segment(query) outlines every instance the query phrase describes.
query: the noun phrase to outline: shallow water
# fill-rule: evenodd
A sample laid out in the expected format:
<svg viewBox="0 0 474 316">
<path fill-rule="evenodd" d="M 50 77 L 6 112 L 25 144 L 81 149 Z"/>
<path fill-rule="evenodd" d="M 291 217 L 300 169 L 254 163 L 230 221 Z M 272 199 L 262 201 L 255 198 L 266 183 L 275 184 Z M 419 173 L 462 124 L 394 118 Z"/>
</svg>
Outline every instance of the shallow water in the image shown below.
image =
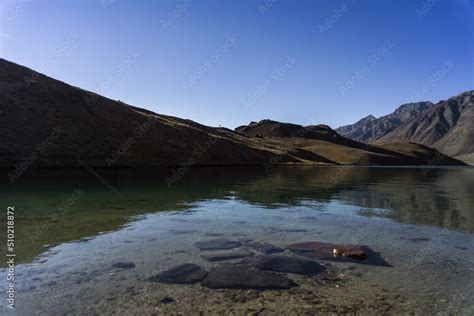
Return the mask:
<svg viewBox="0 0 474 316">
<path fill-rule="evenodd" d="M 93 172 L 78 170 L 30 170 L 14 183 L 1 185 L 1 201 L 15 207 L 16 315 L 117 313 L 134 314 L 218 313 L 308 314 L 332 312 L 405 314 L 411 312 L 423 314 L 473 313 L 474 281 L 474 168 L 443 168 L 281 167 L 266 172 L 261 168 L 206 168 L 190 170 L 170 187 L 165 183 L 172 170 L 97 170 Z M 328 269 L 324 274 L 311 277 L 288 274 L 299 286 L 288 290 L 257 291 L 253 290 L 209 289 L 199 284 L 177 285 L 148 282 L 147 278 L 165 269 L 184 263 L 195 263 L 208 270 L 219 264 L 205 261 L 194 243 L 218 238 L 243 242 L 243 249 L 256 242 L 266 242 L 284 248 L 291 243 L 311 241 L 348 244 L 364 244 L 380 254 L 391 266 L 373 266 L 364 264 L 318 261 Z M 113 263 L 132 262 L 135 268 L 114 268 Z M 3 281 L 6 277 L 6 268 L 1 268 L 0 276 Z M 5 291 L 1 292 L 0 299 L 5 303 Z"/>
</svg>

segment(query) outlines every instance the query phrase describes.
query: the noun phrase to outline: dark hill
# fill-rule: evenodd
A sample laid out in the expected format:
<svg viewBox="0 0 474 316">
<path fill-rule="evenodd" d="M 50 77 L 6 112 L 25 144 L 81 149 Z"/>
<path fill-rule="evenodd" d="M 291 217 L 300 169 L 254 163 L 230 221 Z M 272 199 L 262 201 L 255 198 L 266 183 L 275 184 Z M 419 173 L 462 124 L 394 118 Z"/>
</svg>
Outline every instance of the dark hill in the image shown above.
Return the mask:
<svg viewBox="0 0 474 316">
<path fill-rule="evenodd" d="M 191 121 L 158 114 L 103 97 L 66 84 L 5 60 L 0 60 L 0 103 L 1 121 L 0 166 L 14 166 L 33 156 L 37 156 L 32 162 L 47 166 L 79 166 L 80 160 L 94 166 L 130 166 L 161 165 L 166 166 L 186 164 L 201 165 L 233 165 L 262 164 L 275 154 L 283 162 L 299 162 L 299 159 L 282 153 L 270 151 L 257 142 L 235 133 L 209 127 Z M 209 148 L 201 151 L 202 147 Z"/>
<path fill-rule="evenodd" d="M 324 125 L 302 126 L 271 121 L 264 121 L 240 128 L 238 132 L 223 128 L 208 127 L 192 121 L 158 114 L 92 93 L 51 78 L 0 58 L 0 132 L 2 136 L 0 144 L 0 166 L 12 168 L 19 172 L 31 165 L 51 167 L 81 167 L 85 164 L 95 167 L 152 166 L 266 165 L 295 163 L 328 164 L 375 164 L 379 165 L 396 164 L 424 164 L 429 162 L 425 157 L 421 158 L 375 146 L 368 146 L 343 137 Z M 459 164 L 458 160 L 445 160 L 451 164 Z"/>
<path fill-rule="evenodd" d="M 425 146 L 412 144 L 408 145 L 406 150 L 392 150 L 389 143 L 382 146 L 369 145 L 343 137 L 326 125 L 315 125 L 305 126 L 268 120 L 262 120 L 258 122 L 252 122 L 246 126 L 239 126 L 236 131 L 246 136 L 260 139 L 262 143 L 266 143 L 270 146 L 291 146 L 311 152 L 332 162 L 343 164 L 392 165 L 408 164 L 408 165 L 429 163 L 433 157 L 438 157 L 440 164 L 459 164 L 457 160 L 451 158 L 441 154 L 434 150 L 427 151 Z M 423 151 L 423 156 L 418 153 Z"/>
</svg>

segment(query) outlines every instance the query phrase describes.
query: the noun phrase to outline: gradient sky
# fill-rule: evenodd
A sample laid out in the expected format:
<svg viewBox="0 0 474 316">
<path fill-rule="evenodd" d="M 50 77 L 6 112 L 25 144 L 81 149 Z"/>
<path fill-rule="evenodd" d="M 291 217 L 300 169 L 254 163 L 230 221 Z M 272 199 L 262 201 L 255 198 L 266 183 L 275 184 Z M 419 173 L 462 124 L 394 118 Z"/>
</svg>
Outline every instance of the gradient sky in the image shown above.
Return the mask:
<svg viewBox="0 0 474 316">
<path fill-rule="evenodd" d="M 246 1 L 200 1 L 194 0 L 164 1 L 88 0 L 63 1 L 29 0 L 6 0 L 1 3 L 0 57 L 29 67 L 70 84 L 134 105 L 162 113 L 191 119 L 208 125 L 233 127 L 266 118 L 303 124 L 325 123 L 333 127 L 354 122 L 369 114 L 380 116 L 393 111 L 397 106 L 412 100 L 438 101 L 474 88 L 473 34 L 474 22 L 474 1 L 466 0 L 294 1 L 270 0 Z"/>
</svg>

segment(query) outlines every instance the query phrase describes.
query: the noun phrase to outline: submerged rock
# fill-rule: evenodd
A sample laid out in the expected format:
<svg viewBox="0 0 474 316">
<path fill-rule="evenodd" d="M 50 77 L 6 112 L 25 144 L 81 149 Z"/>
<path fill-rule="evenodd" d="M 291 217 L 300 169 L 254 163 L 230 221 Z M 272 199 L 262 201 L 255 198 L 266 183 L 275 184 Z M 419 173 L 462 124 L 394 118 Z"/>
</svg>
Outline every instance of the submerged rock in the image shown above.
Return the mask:
<svg viewBox="0 0 474 316">
<path fill-rule="evenodd" d="M 320 259 L 340 259 L 349 258 L 360 261 L 363 261 L 367 259 L 367 256 L 362 246 L 354 245 L 346 245 L 336 244 L 317 242 L 307 242 L 303 243 L 290 244 L 287 248 L 296 253 L 302 254 L 306 256 L 313 257 Z"/>
<path fill-rule="evenodd" d="M 317 242 L 306 242 L 304 243 L 298 243 L 289 245 L 287 248 L 293 252 L 300 255 L 312 258 L 332 261 L 349 262 L 385 266 L 391 266 L 377 253 L 372 250 L 367 246 L 364 245 L 336 244 Z"/>
<path fill-rule="evenodd" d="M 267 254 L 269 254 L 280 253 L 284 251 L 284 249 L 273 245 L 268 243 L 262 243 L 254 242 L 256 243 L 251 243 L 248 245 L 250 248 L 262 253 Z"/>
<path fill-rule="evenodd" d="M 130 269 L 135 268 L 135 264 L 131 262 L 119 262 L 117 263 L 112 264 L 113 269 L 114 268 L 121 269 Z"/>
<path fill-rule="evenodd" d="M 216 253 L 202 255 L 201 258 L 208 261 L 213 262 L 229 260 L 240 259 L 246 257 L 253 256 L 254 254 L 253 252 L 249 251 L 236 251 L 232 252 L 228 252 Z"/>
<path fill-rule="evenodd" d="M 306 275 L 315 275 L 320 273 L 326 270 L 325 267 L 314 261 L 310 260 L 292 257 L 284 256 L 263 256 L 250 260 L 251 265 L 255 267 L 260 269 L 273 271 L 277 272 L 281 272 Z"/>
<path fill-rule="evenodd" d="M 199 231 L 195 230 L 178 229 L 171 229 L 170 231 L 169 229 L 169 234 L 178 235 L 189 234 L 193 233 L 197 233 Z"/>
<path fill-rule="evenodd" d="M 281 289 L 288 289 L 297 286 L 297 284 L 291 280 L 283 276 L 278 274 L 257 269 L 252 267 L 228 265 L 229 266 L 221 266 L 211 269 L 210 271 L 202 282 L 202 285 L 214 289 L 222 288 L 235 289 L 256 289 L 260 290 Z"/>
<path fill-rule="evenodd" d="M 198 282 L 204 279 L 207 273 L 207 271 L 195 264 L 188 263 L 177 266 L 165 271 L 158 273 L 158 274 L 148 278 L 147 280 L 153 282 L 167 283 L 180 284 L 190 284 Z"/>
<path fill-rule="evenodd" d="M 221 250 L 232 249 L 237 248 L 241 246 L 241 242 L 237 241 L 233 241 L 224 239 L 216 239 L 212 240 L 196 242 L 196 247 L 197 247 L 201 250 Z"/>
</svg>

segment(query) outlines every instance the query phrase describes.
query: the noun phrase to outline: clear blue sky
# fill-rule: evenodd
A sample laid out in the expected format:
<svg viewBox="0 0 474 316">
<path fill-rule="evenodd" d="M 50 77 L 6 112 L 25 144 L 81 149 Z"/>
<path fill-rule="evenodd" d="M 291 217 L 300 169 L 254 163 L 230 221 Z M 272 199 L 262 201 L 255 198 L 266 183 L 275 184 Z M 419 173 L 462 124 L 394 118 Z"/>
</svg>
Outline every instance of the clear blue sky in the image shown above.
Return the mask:
<svg viewBox="0 0 474 316">
<path fill-rule="evenodd" d="M 325 123 L 334 127 L 353 122 L 369 114 L 377 116 L 387 114 L 408 100 L 440 100 L 474 88 L 473 55 L 474 1 L 466 0 L 404 0 L 288 1 L 279 0 L 237 1 L 200 1 L 194 0 L 166 1 L 88 0 L 83 1 L 7 0 L 1 3 L 0 56 L 76 86 L 161 113 L 187 118 L 209 125 L 233 127 L 264 118 L 303 124 Z"/>
</svg>

